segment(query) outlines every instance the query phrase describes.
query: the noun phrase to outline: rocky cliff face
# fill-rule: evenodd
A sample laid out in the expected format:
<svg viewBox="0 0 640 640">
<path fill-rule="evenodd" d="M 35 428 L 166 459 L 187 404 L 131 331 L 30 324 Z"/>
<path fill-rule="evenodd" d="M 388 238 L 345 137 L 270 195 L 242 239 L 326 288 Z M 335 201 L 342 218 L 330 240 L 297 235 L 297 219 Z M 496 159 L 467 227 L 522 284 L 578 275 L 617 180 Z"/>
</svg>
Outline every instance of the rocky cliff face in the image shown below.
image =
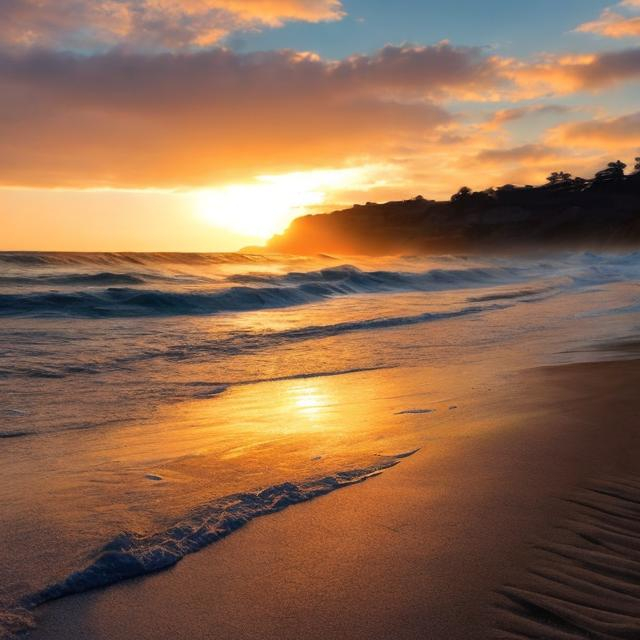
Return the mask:
<svg viewBox="0 0 640 640">
<path fill-rule="evenodd" d="M 380 254 L 501 251 L 555 247 L 600 249 L 635 246 L 640 246 L 640 173 L 612 180 L 567 181 L 560 184 L 520 188 L 510 187 L 453 197 L 451 202 L 435 202 L 419 198 L 382 204 L 356 205 L 352 208 L 327 214 L 305 216 L 295 220 L 284 234 L 272 238 L 268 245 L 268 250 L 301 254 L 324 253 Z"/>
</svg>

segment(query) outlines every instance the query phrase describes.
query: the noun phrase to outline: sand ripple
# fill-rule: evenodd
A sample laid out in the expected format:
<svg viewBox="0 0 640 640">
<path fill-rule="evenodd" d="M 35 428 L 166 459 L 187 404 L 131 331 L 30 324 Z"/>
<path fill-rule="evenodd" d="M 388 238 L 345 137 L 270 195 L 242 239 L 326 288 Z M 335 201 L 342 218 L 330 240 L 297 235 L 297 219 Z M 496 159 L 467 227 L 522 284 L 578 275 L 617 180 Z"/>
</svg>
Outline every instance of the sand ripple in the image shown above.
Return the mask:
<svg viewBox="0 0 640 640">
<path fill-rule="evenodd" d="M 505 586 L 501 590 L 496 638 L 514 640 L 541 638 L 552 640 L 611 639 L 640 639 L 640 477 L 624 477 L 606 480 L 585 489 L 569 500 L 575 511 L 564 528 L 562 541 L 553 540 L 541 545 L 539 560 L 530 570 L 522 584 Z"/>
</svg>

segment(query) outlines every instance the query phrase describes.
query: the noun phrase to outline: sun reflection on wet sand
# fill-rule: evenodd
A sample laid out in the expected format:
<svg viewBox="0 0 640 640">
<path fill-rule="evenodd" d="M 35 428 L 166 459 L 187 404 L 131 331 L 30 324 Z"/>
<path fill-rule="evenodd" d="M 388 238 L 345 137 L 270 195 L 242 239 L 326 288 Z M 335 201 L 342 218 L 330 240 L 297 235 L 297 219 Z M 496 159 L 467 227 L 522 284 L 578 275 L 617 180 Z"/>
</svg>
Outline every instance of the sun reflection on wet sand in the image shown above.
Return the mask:
<svg viewBox="0 0 640 640">
<path fill-rule="evenodd" d="M 293 398 L 292 409 L 296 410 L 299 415 L 310 417 L 316 417 L 321 413 L 323 408 L 329 404 L 329 398 L 327 394 L 320 391 L 316 385 L 306 385 L 293 387 L 290 391 Z"/>
</svg>

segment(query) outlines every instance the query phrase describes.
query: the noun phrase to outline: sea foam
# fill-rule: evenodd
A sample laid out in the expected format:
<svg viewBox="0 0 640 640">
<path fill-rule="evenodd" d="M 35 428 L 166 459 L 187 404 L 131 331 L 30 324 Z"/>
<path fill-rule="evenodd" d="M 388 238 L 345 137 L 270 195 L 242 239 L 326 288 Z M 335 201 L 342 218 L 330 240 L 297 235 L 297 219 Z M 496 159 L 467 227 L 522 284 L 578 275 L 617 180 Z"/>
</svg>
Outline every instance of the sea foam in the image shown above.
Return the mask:
<svg viewBox="0 0 640 640">
<path fill-rule="evenodd" d="M 280 511 L 288 507 L 364 481 L 399 463 L 403 459 L 416 453 L 417 449 L 390 456 L 382 456 L 377 463 L 365 467 L 348 470 L 301 482 L 286 482 L 252 492 L 237 493 L 213 500 L 194 509 L 167 529 L 151 533 L 123 532 L 97 551 L 89 565 L 62 580 L 24 598 L 20 602 L 0 613 L 0 638 L 7 638 L 31 625 L 33 621 L 30 611 L 48 601 L 110 585 L 120 581 L 169 568 L 185 557 L 227 536 L 255 518 Z"/>
</svg>

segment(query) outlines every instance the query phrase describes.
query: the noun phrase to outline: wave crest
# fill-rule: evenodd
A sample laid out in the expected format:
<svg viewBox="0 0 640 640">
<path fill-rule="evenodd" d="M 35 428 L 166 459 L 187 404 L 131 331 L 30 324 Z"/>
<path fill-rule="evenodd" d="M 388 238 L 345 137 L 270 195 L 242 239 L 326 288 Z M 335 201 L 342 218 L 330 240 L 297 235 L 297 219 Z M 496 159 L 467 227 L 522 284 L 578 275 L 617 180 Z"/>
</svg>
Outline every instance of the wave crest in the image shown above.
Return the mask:
<svg viewBox="0 0 640 640">
<path fill-rule="evenodd" d="M 289 307 L 320 301 L 327 298 L 354 294 L 411 291 L 432 291 L 511 282 L 518 277 L 518 270 L 513 268 L 431 270 L 423 273 L 411 273 L 384 271 L 366 272 L 349 265 L 305 273 L 292 272 L 284 275 L 260 274 L 246 274 L 231 276 L 228 281 L 253 286 L 232 286 L 225 289 L 204 291 L 200 290 L 177 291 L 126 287 L 71 291 L 36 291 L 0 294 L 0 315 L 9 316 L 33 315 L 37 316 L 58 315 L 95 318 L 106 317 L 160 316 L 173 315 L 204 315 L 222 312 L 232 312 Z"/>
<path fill-rule="evenodd" d="M 183 253 L 165 252 L 143 253 L 131 252 L 109 253 L 59 252 L 0 252 L 0 263 L 29 267 L 85 265 L 123 265 L 176 264 L 201 265 L 255 263 L 271 262 L 278 258 L 269 255 L 240 253 Z"/>
</svg>

